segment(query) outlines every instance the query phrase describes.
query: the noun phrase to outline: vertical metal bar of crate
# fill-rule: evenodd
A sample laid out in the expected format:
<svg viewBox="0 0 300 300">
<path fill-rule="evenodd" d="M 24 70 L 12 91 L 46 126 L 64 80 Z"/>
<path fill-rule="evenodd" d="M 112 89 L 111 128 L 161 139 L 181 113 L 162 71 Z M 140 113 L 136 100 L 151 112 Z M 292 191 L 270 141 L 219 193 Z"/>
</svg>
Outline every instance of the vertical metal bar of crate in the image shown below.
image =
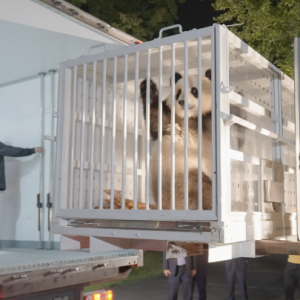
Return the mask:
<svg viewBox="0 0 300 300">
<path fill-rule="evenodd" d="M 84 179 L 83 178 L 84 157 L 84 148 L 83 150 L 84 144 L 84 135 L 85 115 L 85 108 L 86 88 L 86 64 L 83 65 L 83 66 L 82 91 L 82 105 L 81 124 L 81 133 L 80 152 L 80 161 L 79 190 L 79 208 L 82 208 L 82 204 L 83 184 Z"/>
<path fill-rule="evenodd" d="M 184 209 L 188 211 L 188 157 L 188 123 L 189 119 L 188 112 L 188 41 L 184 41 L 184 132 L 185 130 L 184 139 L 184 191 Z"/>
<path fill-rule="evenodd" d="M 103 82 L 102 91 L 102 108 L 101 129 L 101 136 L 100 157 L 100 183 L 99 187 L 100 197 L 100 201 L 99 208 L 103 210 L 103 184 L 104 180 L 103 176 L 104 172 L 104 156 L 105 128 L 106 122 L 105 118 L 106 108 L 106 69 L 107 61 L 105 58 L 103 61 L 102 84 Z"/>
<path fill-rule="evenodd" d="M 50 168 L 50 174 L 49 193 L 50 203 L 47 203 L 48 211 L 48 220 L 49 242 L 49 248 L 46 249 L 49 250 L 53 250 L 53 234 L 51 234 L 50 229 L 50 222 L 52 218 L 52 206 L 54 190 L 53 188 L 54 180 L 54 165 L 55 157 L 54 142 L 51 142 L 51 147 Z M 51 75 L 51 135 L 55 137 L 55 125 L 56 123 L 54 119 L 55 117 L 55 111 L 56 107 L 55 98 L 55 76 L 56 70 L 52 70 L 50 71 Z"/>
<path fill-rule="evenodd" d="M 71 172 L 70 173 L 69 194 L 69 203 L 68 208 L 71 209 L 73 208 L 73 195 L 74 175 L 74 163 L 75 143 L 75 135 L 76 127 L 75 129 L 76 121 L 76 115 L 77 117 L 76 110 L 77 89 L 77 66 L 75 66 L 73 72 L 73 85 L 72 106 L 72 115 L 71 136 L 71 153 L 70 168 Z"/>
<path fill-rule="evenodd" d="M 137 155 L 138 153 L 137 144 L 138 146 L 138 112 L 138 89 L 139 69 L 139 52 L 136 52 L 135 57 L 135 89 L 134 110 L 134 165 L 133 169 L 134 173 L 133 184 L 133 191 L 134 209 L 137 209 L 137 171 L 138 165 L 137 161 L 138 157 Z"/>
<path fill-rule="evenodd" d="M 39 210 L 40 217 L 39 218 L 40 222 L 39 241 L 39 249 L 44 249 L 44 217 L 43 210 L 45 206 L 44 195 L 45 184 L 44 183 L 44 177 L 45 161 L 44 152 L 40 154 L 40 163 L 39 184 L 39 190 L 40 204 L 41 206 Z M 40 88 L 41 86 L 40 93 L 40 136 L 41 146 L 44 150 L 45 146 L 44 145 L 45 121 L 45 73 L 40 73 L 41 82 Z"/>
<path fill-rule="evenodd" d="M 272 95 L 275 95 L 270 99 L 273 100 L 274 98 L 273 104 L 273 108 L 272 112 L 275 112 L 275 115 L 279 116 L 278 121 L 272 124 L 272 130 L 280 136 L 284 135 L 283 134 L 282 113 L 282 91 L 281 87 L 282 83 L 281 78 L 277 78 L 273 74 L 269 74 L 272 79 L 273 77 L 272 83 L 272 87 L 269 89 L 272 91 Z M 273 146 L 272 149 L 273 161 L 280 161 L 283 169 L 284 170 L 284 165 L 283 147 L 275 143 L 276 146 Z M 286 235 L 285 230 L 285 203 L 280 204 L 281 208 L 282 226 L 282 231 L 281 235 L 284 236 Z M 275 181 L 279 181 L 284 183 L 284 171 L 283 172 L 275 172 L 276 176 L 274 179 Z M 278 176 L 282 176 L 279 179 Z M 283 73 L 280 75 L 283 76 Z M 272 106 L 272 101 L 271 104 Z"/>
<path fill-rule="evenodd" d="M 150 180 L 149 176 L 150 160 L 150 153 L 149 155 L 150 149 L 150 66 L 151 58 L 150 53 L 151 55 L 151 51 L 149 48 L 147 51 L 147 65 L 146 92 L 146 198 L 146 205 L 145 203 L 146 209 L 149 209 L 149 200 L 150 188 L 150 184 L 149 180 Z"/>
<path fill-rule="evenodd" d="M 175 44 L 172 44 L 171 53 L 171 209 L 175 211 Z"/>
<path fill-rule="evenodd" d="M 158 209 L 161 210 L 162 208 L 162 46 L 160 46 L 159 49 L 159 105 L 159 109 L 158 128 Z"/>
<path fill-rule="evenodd" d="M 300 99 L 300 90 L 299 86 L 300 82 L 300 39 L 295 37 L 294 40 L 294 79 L 295 107 L 295 125 L 296 133 L 295 137 L 296 151 L 296 187 L 296 199 L 298 199 L 300 190 L 300 186 L 299 177 L 300 173 L 299 169 L 300 161 L 300 149 L 299 145 L 300 139 L 300 124 L 299 120 L 300 116 L 300 107 L 299 103 Z M 298 240 L 300 240 L 300 223 L 299 219 L 300 213 L 300 208 L 299 201 L 297 201 L 297 232 Z"/>
<path fill-rule="evenodd" d="M 115 150 L 116 130 L 116 96 L 117 72 L 117 57 L 114 57 L 113 72 L 113 96 L 112 94 L 113 100 L 112 115 L 113 119 L 112 122 L 112 131 L 111 158 L 111 190 L 110 209 L 113 210 L 114 208 L 114 175 L 115 155 Z"/>
<path fill-rule="evenodd" d="M 227 32 L 222 33 L 226 35 L 225 40 L 225 53 L 220 54 L 221 47 L 219 38 L 220 30 L 218 35 L 217 32 L 216 27 L 221 30 L 224 29 L 219 25 L 215 25 L 214 35 L 211 36 L 211 90 L 212 108 L 211 112 L 212 120 L 211 118 L 212 134 L 212 141 L 211 139 L 212 147 L 212 207 L 212 211 L 216 214 L 216 186 L 218 171 L 216 176 L 215 174 L 216 166 L 216 153 L 221 149 L 215 149 L 217 132 L 216 131 L 216 103 L 215 105 L 216 97 L 216 91 L 220 94 L 220 87 L 217 83 L 217 76 L 220 80 L 221 72 L 221 66 L 222 62 L 219 56 L 216 55 L 222 55 L 226 57 L 226 62 L 228 67 L 228 62 L 229 56 L 228 52 L 229 44 L 227 38 Z M 219 118 L 220 108 L 219 104 L 218 111 L 218 123 L 220 122 L 220 116 Z M 224 212 L 220 205 L 220 214 L 223 214 Z M 229 78 L 226 78 L 226 84 L 230 83 L 229 82 Z M 227 69 L 227 76 L 229 71 L 229 66 Z M 216 74 L 216 69 L 219 74 Z M 217 128 L 220 128 L 219 123 Z M 220 165 L 218 169 L 220 171 Z M 218 39 L 217 43 L 215 41 Z M 222 30 L 226 31 L 226 29 Z M 230 171 L 230 167 L 228 170 Z M 230 185 L 228 188 L 230 189 Z M 221 183 L 221 181 L 218 182 Z M 231 193 L 228 194 L 231 195 Z"/>
<path fill-rule="evenodd" d="M 86 70 L 87 66 L 85 63 L 83 66 L 83 86 L 82 101 L 82 105 L 81 132 L 80 154 L 80 166 L 79 195 L 79 208 L 81 209 L 83 208 L 82 204 L 83 192 L 83 184 L 84 178 L 83 180 L 84 156 L 84 140 L 85 114 L 85 109 L 86 89 Z"/>
<path fill-rule="evenodd" d="M 127 132 L 127 87 L 128 67 L 128 55 L 126 54 L 124 58 L 124 82 L 123 103 L 123 144 L 122 155 L 123 153 L 122 160 L 122 209 L 125 209 L 125 203 L 126 183 L 126 152 Z"/>
<path fill-rule="evenodd" d="M 88 206 L 90 210 L 92 208 L 93 196 L 93 187 L 94 167 L 94 148 L 95 128 L 95 104 L 96 84 L 96 76 L 97 62 L 93 61 L 93 68 L 92 89 L 92 105 L 91 110 L 92 114 L 91 131 L 90 153 L 90 168 L 89 185 L 89 189 Z"/>
<path fill-rule="evenodd" d="M 202 39 L 200 36 L 198 39 L 198 210 L 203 210 L 202 203 L 202 57 L 202 53 L 201 49 Z"/>
</svg>

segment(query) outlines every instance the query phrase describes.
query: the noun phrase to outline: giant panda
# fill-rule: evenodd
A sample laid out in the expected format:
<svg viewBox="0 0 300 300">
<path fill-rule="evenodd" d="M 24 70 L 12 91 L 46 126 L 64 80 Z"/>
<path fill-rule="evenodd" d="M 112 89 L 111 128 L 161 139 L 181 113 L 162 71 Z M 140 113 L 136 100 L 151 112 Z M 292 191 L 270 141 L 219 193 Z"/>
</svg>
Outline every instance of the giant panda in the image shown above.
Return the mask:
<svg viewBox="0 0 300 300">
<path fill-rule="evenodd" d="M 188 78 L 188 147 L 188 179 L 189 185 L 188 189 L 189 209 L 194 210 L 198 209 L 198 75 L 190 75 Z M 210 210 L 212 206 L 212 185 L 211 130 L 211 81 L 208 75 L 209 69 L 202 79 L 202 190 L 202 204 L 204 210 Z M 175 162 L 175 210 L 184 210 L 184 138 L 185 134 L 184 129 L 184 119 L 185 115 L 184 106 L 185 101 L 184 97 L 185 93 L 184 79 L 181 74 L 175 73 Z M 162 103 L 162 205 L 162 209 L 171 209 L 171 94 Z M 150 170 L 151 174 L 151 187 L 152 195 L 156 204 L 158 203 L 158 140 L 159 96 L 157 85 L 150 79 L 150 134 L 154 144 L 152 150 Z M 140 85 L 140 92 L 143 103 L 144 116 L 146 120 L 146 105 L 147 83 L 145 79 Z"/>
</svg>

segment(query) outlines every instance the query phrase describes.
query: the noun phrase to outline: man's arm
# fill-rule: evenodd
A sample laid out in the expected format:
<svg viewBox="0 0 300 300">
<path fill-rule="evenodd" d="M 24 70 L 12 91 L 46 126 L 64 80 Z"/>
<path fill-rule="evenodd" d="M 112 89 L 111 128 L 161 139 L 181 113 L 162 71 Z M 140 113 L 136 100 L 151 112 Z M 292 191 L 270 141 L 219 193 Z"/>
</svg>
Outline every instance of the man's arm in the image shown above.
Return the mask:
<svg viewBox="0 0 300 300">
<path fill-rule="evenodd" d="M 163 271 L 166 277 L 170 277 L 171 275 L 171 273 L 169 269 L 169 262 L 166 258 L 166 254 L 167 253 L 163 252 Z"/>
<path fill-rule="evenodd" d="M 22 148 L 9 146 L 4 144 L 0 142 L 0 154 L 1 156 L 18 157 L 22 157 L 31 155 L 35 153 L 41 153 L 43 152 L 43 148 L 42 147 L 30 148 Z"/>
</svg>

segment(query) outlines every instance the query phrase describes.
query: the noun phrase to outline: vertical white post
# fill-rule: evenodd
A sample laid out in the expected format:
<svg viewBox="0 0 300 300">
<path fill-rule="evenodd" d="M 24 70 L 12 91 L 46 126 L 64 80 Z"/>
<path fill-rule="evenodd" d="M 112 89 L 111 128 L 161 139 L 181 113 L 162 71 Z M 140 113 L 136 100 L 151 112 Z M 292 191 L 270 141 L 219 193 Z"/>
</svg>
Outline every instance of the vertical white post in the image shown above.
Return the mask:
<svg viewBox="0 0 300 300">
<path fill-rule="evenodd" d="M 43 210 L 45 205 L 44 196 L 44 151 L 40 156 L 40 164 L 39 185 L 40 202 L 39 217 L 40 223 L 39 230 L 40 228 L 39 235 L 39 249 L 44 249 L 44 217 Z M 45 73 L 40 73 L 41 82 L 40 89 L 40 139 L 41 147 L 45 148 L 44 145 L 44 137 L 45 123 L 44 119 L 45 105 Z"/>
<path fill-rule="evenodd" d="M 115 168 L 114 170 L 115 160 L 115 150 L 116 130 L 116 94 L 117 74 L 117 57 L 114 57 L 114 64 L 113 71 L 114 69 L 113 78 L 113 92 L 112 99 L 113 97 L 112 118 L 113 116 L 112 125 L 112 142 L 111 146 L 112 150 L 111 157 L 111 190 L 110 209 L 113 210 L 114 208 L 114 174 Z"/>
<path fill-rule="evenodd" d="M 76 121 L 76 114 L 77 116 L 76 109 L 77 89 L 77 66 L 75 66 L 73 70 L 73 78 L 72 107 L 72 115 L 71 136 L 71 147 L 70 172 L 69 195 L 69 203 L 68 208 L 71 209 L 73 208 L 73 194 L 74 174 L 74 162 L 75 142 L 75 135 L 76 127 L 75 129 Z"/>
<path fill-rule="evenodd" d="M 184 132 L 185 130 L 184 139 L 184 191 L 184 209 L 188 211 L 188 204 L 189 200 L 188 187 L 189 182 L 188 181 L 188 123 L 189 119 L 188 112 L 188 63 L 188 41 L 184 41 L 184 94 Z"/>
<path fill-rule="evenodd" d="M 133 191 L 134 209 L 137 209 L 137 171 L 138 165 L 137 161 L 138 157 L 138 148 L 137 150 L 138 142 L 138 123 L 139 125 L 138 118 L 138 94 L 139 64 L 139 52 L 137 52 L 135 56 L 135 89 L 134 110 L 134 164 L 133 171 L 134 169 L 133 187 Z"/>
<path fill-rule="evenodd" d="M 123 103 L 123 142 L 122 171 L 122 209 L 125 209 L 125 203 L 126 183 L 126 155 L 127 135 L 127 87 L 128 67 L 128 55 L 126 54 L 124 58 L 124 82 Z"/>
<path fill-rule="evenodd" d="M 91 130 L 90 151 L 90 169 L 88 197 L 88 208 L 92 210 L 93 198 L 93 187 L 94 167 L 94 148 L 95 128 L 95 106 L 96 90 L 96 86 L 97 62 L 93 61 L 93 68 L 92 89 L 92 104 L 91 111 L 92 115 Z"/>
<path fill-rule="evenodd" d="M 104 171 L 104 153 L 105 133 L 105 125 L 106 121 L 105 117 L 106 109 L 106 71 L 107 61 L 106 58 L 103 62 L 103 77 L 102 84 L 103 82 L 102 91 L 102 108 L 101 129 L 101 136 L 100 157 L 100 186 L 99 184 L 100 200 L 99 209 L 103 209 L 103 189 L 104 175 L 103 177 Z"/>
<path fill-rule="evenodd" d="M 146 93 L 146 206 L 145 204 L 147 211 L 149 208 L 149 204 L 150 184 L 149 172 L 150 166 L 150 153 L 149 155 L 150 149 L 150 69 L 151 55 L 151 51 L 149 48 L 147 51 L 147 80 L 146 84 L 147 88 Z"/>
<path fill-rule="evenodd" d="M 84 188 L 83 186 L 84 178 L 83 174 L 84 164 L 84 148 L 85 128 L 85 115 L 86 85 L 86 70 L 87 66 L 85 63 L 83 66 L 83 84 L 82 103 L 82 109 L 81 128 L 81 135 L 80 154 L 80 171 L 79 190 L 79 209 L 83 209 L 83 192 Z"/>
<path fill-rule="evenodd" d="M 281 83 L 282 85 L 281 79 L 274 76 L 270 74 L 270 77 L 273 78 L 272 82 L 272 86 L 269 88 L 272 92 L 271 103 L 273 103 L 273 107 L 272 112 L 279 116 L 278 121 L 272 124 L 272 130 L 280 136 L 284 135 L 283 134 L 282 117 L 282 94 Z M 280 178 L 274 178 L 275 181 L 282 181 L 284 184 L 284 167 L 283 146 L 275 142 L 275 146 L 272 147 L 272 157 L 274 161 L 280 162 L 282 167 L 282 174 L 279 174 Z M 282 228 L 281 236 L 286 236 L 285 229 L 285 205 L 283 202 L 281 205 Z M 279 172 L 275 172 L 277 177 Z"/>
<path fill-rule="evenodd" d="M 202 211 L 203 210 L 202 203 L 202 53 L 201 49 L 202 39 L 200 36 L 198 39 L 198 210 Z"/>
<path fill-rule="evenodd" d="M 52 250 L 53 248 L 53 234 L 51 234 L 50 229 L 50 221 L 52 217 L 52 206 L 54 190 L 53 191 L 54 176 L 54 172 L 55 152 L 54 141 L 51 142 L 50 157 L 50 181 L 49 185 L 50 203 L 47 203 L 48 209 L 48 220 L 49 242 L 49 246 L 48 250 Z M 54 121 L 56 109 L 55 92 L 55 76 L 56 70 L 50 70 L 51 78 L 51 136 L 55 136 L 55 122 Z"/>
<path fill-rule="evenodd" d="M 229 98 L 227 93 L 221 93 L 221 81 L 225 86 L 229 86 L 229 53 L 228 55 L 229 46 L 227 36 L 227 29 L 219 25 L 214 25 L 214 35 L 211 39 L 211 48 L 212 54 L 211 71 L 212 93 L 212 193 L 213 197 L 212 208 L 214 213 L 218 213 L 218 221 L 222 222 L 226 221 L 230 213 L 231 207 L 230 169 L 230 141 L 230 127 L 225 127 L 220 115 L 220 111 L 225 113 L 229 113 Z M 218 212 L 216 212 L 216 201 L 218 204 Z M 221 188 L 216 189 L 217 186 Z"/>
<path fill-rule="evenodd" d="M 295 91 L 294 89 L 295 95 L 295 120 L 296 134 L 295 138 L 296 142 L 296 180 L 295 178 L 297 185 L 296 183 L 297 215 L 297 228 L 298 240 L 300 240 L 300 222 L 299 218 L 300 214 L 299 195 L 300 189 L 299 175 L 300 171 L 299 172 L 300 160 L 300 151 L 299 147 L 300 131 L 300 120 L 299 122 L 300 114 L 300 107 L 299 103 L 300 99 L 300 87 L 299 89 L 300 81 L 300 39 L 295 37 L 294 42 L 294 85 Z"/>
<path fill-rule="evenodd" d="M 177 44 L 172 44 L 171 53 L 171 210 L 175 210 L 175 45 Z"/>
<path fill-rule="evenodd" d="M 158 209 L 161 210 L 162 208 L 162 46 L 160 46 L 159 49 L 159 104 L 159 108 L 158 129 L 158 196 Z"/>
</svg>

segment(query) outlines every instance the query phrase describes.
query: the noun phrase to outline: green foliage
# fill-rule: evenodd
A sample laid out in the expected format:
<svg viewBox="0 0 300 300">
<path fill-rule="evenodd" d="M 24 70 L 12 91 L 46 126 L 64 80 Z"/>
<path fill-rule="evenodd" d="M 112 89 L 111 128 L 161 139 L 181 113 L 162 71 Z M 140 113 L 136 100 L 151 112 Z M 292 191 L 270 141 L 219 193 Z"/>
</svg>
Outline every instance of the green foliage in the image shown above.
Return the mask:
<svg viewBox="0 0 300 300">
<path fill-rule="evenodd" d="M 216 18 L 217 22 L 226 24 L 241 23 L 246 23 L 242 26 L 236 27 L 232 27 L 231 30 L 248 44 L 287 74 L 293 77 L 293 40 L 295 36 L 300 36 L 300 0 L 214 0 L 213 7 L 218 11 L 224 12 L 220 16 Z"/>
<path fill-rule="evenodd" d="M 157 32 L 163 27 L 171 25 L 178 19 L 177 12 L 177 3 L 182 3 L 186 0 L 150 0 L 146 1 L 128 0 L 66 0 L 73 4 L 106 22 L 112 26 L 136 37 L 141 40 L 147 40 L 152 39 Z"/>
</svg>

